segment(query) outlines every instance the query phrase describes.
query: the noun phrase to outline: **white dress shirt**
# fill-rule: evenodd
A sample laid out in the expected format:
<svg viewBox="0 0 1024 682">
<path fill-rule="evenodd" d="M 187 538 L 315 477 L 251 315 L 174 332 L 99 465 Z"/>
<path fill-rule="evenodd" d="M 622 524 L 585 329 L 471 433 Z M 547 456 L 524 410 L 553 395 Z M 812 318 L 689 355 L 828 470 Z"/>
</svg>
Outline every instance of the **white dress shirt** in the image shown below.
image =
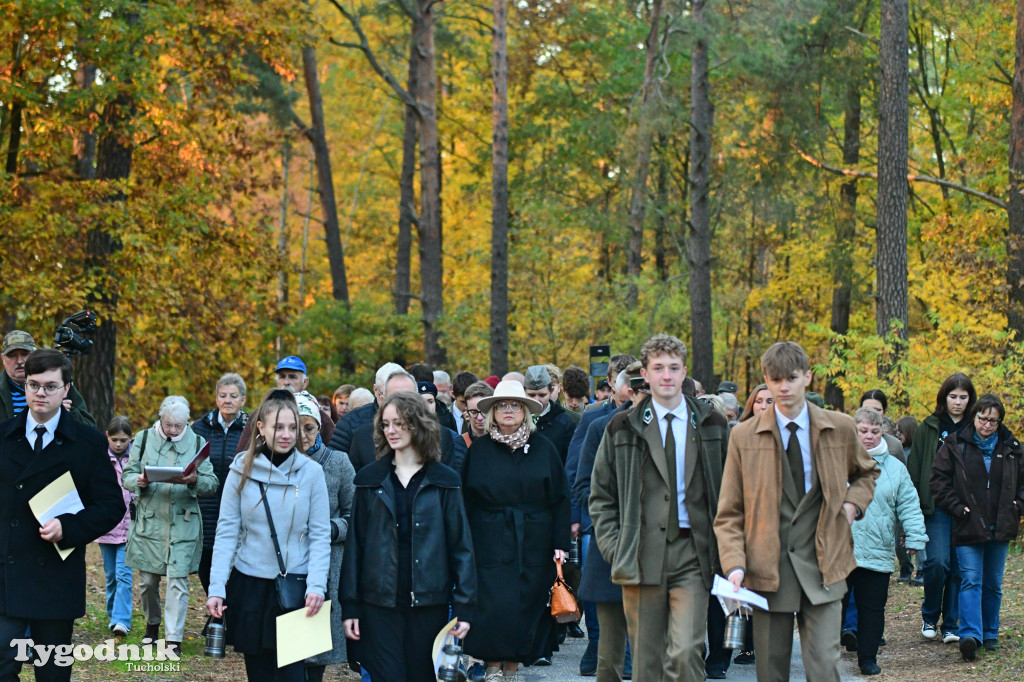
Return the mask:
<svg viewBox="0 0 1024 682">
<path fill-rule="evenodd" d="M 654 410 L 662 440 L 664 445 L 669 422 L 664 417 L 670 413 L 675 417 L 671 422 L 676 448 L 675 454 L 677 497 L 679 525 L 684 528 L 690 528 L 690 522 L 685 504 L 685 472 L 686 468 L 685 457 L 689 416 L 685 399 L 681 397 L 680 402 L 674 409 L 670 410 L 652 399 L 651 404 Z"/>
<path fill-rule="evenodd" d="M 43 448 L 47 447 L 53 440 L 56 427 L 58 425 L 62 410 L 58 410 L 56 414 L 49 420 L 41 425 L 46 428 L 46 432 L 43 436 Z M 35 432 L 36 427 L 40 425 L 34 418 L 30 410 L 27 415 L 26 426 L 26 437 L 30 447 L 34 449 L 37 436 Z"/>
</svg>

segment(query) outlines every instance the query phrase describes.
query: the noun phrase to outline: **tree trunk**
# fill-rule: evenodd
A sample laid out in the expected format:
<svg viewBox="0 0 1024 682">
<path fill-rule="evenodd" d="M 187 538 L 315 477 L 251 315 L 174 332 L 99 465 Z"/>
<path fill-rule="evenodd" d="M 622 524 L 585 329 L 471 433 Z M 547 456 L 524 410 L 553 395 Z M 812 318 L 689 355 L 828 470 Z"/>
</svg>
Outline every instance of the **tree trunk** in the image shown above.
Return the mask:
<svg viewBox="0 0 1024 682">
<path fill-rule="evenodd" d="M 857 227 L 856 206 L 858 197 L 857 178 L 850 178 L 840 188 L 840 206 L 832 250 L 833 276 L 833 291 L 831 317 L 831 331 L 835 334 L 844 335 L 848 332 L 853 286 L 853 272 L 852 253 Z M 843 161 L 847 167 L 855 167 L 859 162 L 861 110 L 861 93 L 862 73 L 860 65 L 860 53 L 858 49 L 847 62 L 844 126 Z M 844 411 L 844 394 L 837 381 L 843 374 L 827 377 L 824 398 L 827 405 L 838 411 Z M 833 340 L 829 345 L 842 347 L 844 343 Z"/>
<path fill-rule="evenodd" d="M 114 414 L 114 381 L 117 356 L 117 310 L 118 300 L 116 291 L 103 288 L 86 297 L 89 308 L 99 308 L 101 312 L 99 322 L 93 337 L 94 344 L 91 353 L 80 357 L 76 363 L 76 375 L 79 389 L 99 428 L 104 428 Z M 127 131 L 137 112 L 132 91 L 132 74 L 125 70 L 116 81 L 120 88 L 118 94 L 104 106 L 100 129 L 104 132 L 97 143 L 95 178 L 100 182 L 121 181 L 129 178 L 132 164 L 133 148 Z M 116 235 L 117 223 L 113 220 L 112 227 L 94 227 L 88 232 L 85 258 L 87 268 L 106 269 L 109 265 L 109 258 L 121 247 Z M 111 211 L 120 211 L 119 204 L 127 199 L 125 194 L 119 190 L 110 194 L 106 200 Z M 121 15 L 128 26 L 136 26 L 140 18 L 138 10 L 131 9 Z"/>
<path fill-rule="evenodd" d="M 84 129 L 75 141 L 74 148 L 76 170 L 78 177 L 84 180 L 94 179 L 96 174 L 95 164 L 96 160 L 96 134 Z M 95 65 L 82 63 L 76 71 L 76 84 L 82 91 L 92 87 L 95 82 L 97 69 Z"/>
<path fill-rule="evenodd" d="M 664 133 L 659 133 L 659 150 L 657 182 L 656 187 L 657 197 L 656 201 L 657 213 L 655 240 L 655 264 L 659 280 L 665 282 L 669 277 L 665 246 L 665 237 L 668 231 L 667 221 L 668 217 L 668 161 L 666 157 L 667 140 Z"/>
<path fill-rule="evenodd" d="M 315 49 L 312 45 L 306 45 L 302 49 L 303 72 L 310 107 L 311 125 L 306 134 L 313 147 L 320 196 L 328 258 L 332 281 L 332 295 L 335 300 L 342 301 L 347 309 L 350 305 L 343 248 L 341 242 L 329 151 L 326 139 L 322 99 L 317 68 Z"/>
<path fill-rule="evenodd" d="M 688 252 L 690 313 L 692 354 L 691 376 L 709 388 L 713 382 L 714 366 L 711 295 L 711 260 L 710 256 L 711 236 L 709 206 L 709 164 L 711 145 L 712 109 L 709 92 L 707 24 L 704 19 L 706 0 L 692 0 L 692 18 L 696 36 L 691 55 L 691 107 L 689 183 L 690 191 L 690 236 Z"/>
<path fill-rule="evenodd" d="M 418 116 L 414 107 L 405 104 L 404 111 L 403 153 L 400 180 L 400 199 L 394 297 L 396 313 L 400 315 L 407 315 L 410 304 L 412 227 L 418 220 L 416 213 L 415 182 L 417 129 Z M 408 92 L 413 93 L 417 91 L 418 52 L 414 43 L 410 42 L 407 88 Z"/>
<path fill-rule="evenodd" d="M 278 314 L 283 314 L 289 298 L 289 282 L 288 271 L 290 263 L 288 244 L 289 240 L 289 233 L 287 221 L 289 210 L 289 195 L 288 186 L 291 156 L 291 146 L 290 141 L 286 135 L 282 144 L 282 190 L 278 231 L 278 243 L 277 247 L 281 265 L 278 275 L 278 290 L 277 294 Z M 279 358 L 283 353 L 283 340 L 280 326 L 275 341 L 275 351 Z"/>
<path fill-rule="evenodd" d="M 1024 341 L 1024 194 L 1024 97 L 1024 0 L 1018 0 L 1016 11 L 1016 44 L 1014 70 L 1012 85 L 1012 104 L 1009 143 L 1009 172 L 1010 188 L 1008 213 L 1009 223 L 1007 279 L 1008 283 L 1008 328 L 1016 332 L 1015 341 Z"/>
<path fill-rule="evenodd" d="M 501 377 L 508 372 L 509 331 L 508 326 L 508 208 L 509 199 L 508 176 L 508 83 L 507 26 L 507 0 L 493 0 L 493 21 L 492 46 L 493 80 L 492 114 L 493 120 L 492 159 L 492 226 L 490 326 L 490 373 Z"/>
<path fill-rule="evenodd" d="M 655 95 L 654 71 L 660 54 L 660 26 L 664 0 L 653 0 L 650 27 L 645 44 L 646 59 L 641 104 L 638 120 L 637 153 L 630 198 L 628 223 L 627 276 L 633 280 L 629 284 L 626 303 L 628 309 L 636 308 L 639 292 L 635 278 L 642 272 L 642 253 L 643 231 L 646 203 L 646 188 L 649 170 L 654 123 Z"/>
<path fill-rule="evenodd" d="M 877 331 L 880 336 L 888 336 L 894 325 L 898 340 L 893 355 L 878 358 L 879 378 L 887 378 L 897 364 L 908 339 L 907 208 L 908 186 L 907 182 L 909 109 L 908 100 L 909 76 L 908 55 L 909 27 L 908 0 L 881 0 L 881 13 L 879 55 L 880 77 L 878 101 L 879 120 L 878 131 L 878 186 L 876 247 L 877 253 Z M 902 385 L 890 379 L 889 384 Z"/>
<path fill-rule="evenodd" d="M 420 259 L 422 321 L 424 326 L 424 356 L 427 363 L 437 366 L 445 364 L 445 352 L 441 345 L 438 323 L 443 315 L 443 268 L 441 240 L 439 150 L 436 108 L 436 74 L 434 40 L 434 6 L 437 0 L 417 0 L 414 23 L 414 45 L 419 54 L 416 98 L 421 110 L 420 132 L 421 208 L 418 228 Z"/>
</svg>

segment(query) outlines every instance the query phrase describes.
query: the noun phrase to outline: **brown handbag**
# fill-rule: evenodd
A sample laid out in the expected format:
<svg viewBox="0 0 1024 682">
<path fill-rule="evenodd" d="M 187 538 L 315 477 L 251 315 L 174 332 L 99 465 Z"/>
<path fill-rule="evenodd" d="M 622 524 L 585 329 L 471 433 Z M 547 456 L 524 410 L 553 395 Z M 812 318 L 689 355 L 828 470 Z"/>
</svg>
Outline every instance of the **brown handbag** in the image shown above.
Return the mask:
<svg viewBox="0 0 1024 682">
<path fill-rule="evenodd" d="M 578 602 L 574 593 L 564 580 L 561 561 L 556 561 L 557 575 L 554 583 L 550 591 L 549 603 L 552 617 L 559 623 L 574 623 L 580 620 L 581 614 Z"/>
</svg>

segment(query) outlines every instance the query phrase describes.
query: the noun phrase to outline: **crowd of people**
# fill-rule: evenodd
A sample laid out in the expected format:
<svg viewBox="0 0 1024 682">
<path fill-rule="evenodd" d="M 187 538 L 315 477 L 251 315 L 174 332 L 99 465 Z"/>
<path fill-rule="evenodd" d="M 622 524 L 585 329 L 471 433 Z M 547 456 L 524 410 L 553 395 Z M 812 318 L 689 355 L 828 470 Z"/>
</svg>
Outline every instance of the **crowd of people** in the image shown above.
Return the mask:
<svg viewBox="0 0 1024 682">
<path fill-rule="evenodd" d="M 839 680 L 840 647 L 855 653 L 862 674 L 878 674 L 890 578 L 923 586 L 921 637 L 958 645 L 964 660 L 998 650 L 1002 578 L 1009 544 L 1017 536 L 1024 496 L 1020 443 L 1005 425 L 1005 406 L 994 392 L 978 396 L 970 377 L 958 372 L 940 384 L 934 411 L 919 424 L 911 415 L 892 421 L 883 389 L 866 391 L 852 417 L 823 408 L 804 349 L 792 342 L 775 343 L 760 359 L 765 381 L 740 400 L 736 383 L 724 380 L 712 395 L 686 374 L 686 346 L 676 337 L 657 333 L 633 354 L 611 356 L 606 376 L 593 379 L 580 367 L 537 364 L 501 377 L 384 363 L 369 390 L 345 383 L 329 395 L 312 395 L 308 368 L 299 356 L 284 356 L 275 367 L 275 384 L 247 414 L 247 382 L 229 371 L 213 387 L 214 408 L 197 417 L 185 396 L 166 396 L 152 425 L 135 431 L 126 416 L 113 417 L 101 435 L 72 381 L 72 363 L 59 351 L 38 348 L 28 333 L 14 330 L 3 339 L 0 395 L 0 487 L 8 503 L 0 506 L 0 636 L 56 645 L 71 643 L 74 620 L 85 612 L 84 546 L 98 542 L 104 564 L 109 630 L 120 639 L 131 633 L 134 583 L 146 626 L 142 639 L 180 655 L 189 601 L 189 575 L 198 574 L 209 614 L 224 624 L 227 644 L 243 656 L 249 681 L 322 680 L 327 664 L 347 663 L 375 682 L 434 680 L 431 647 L 438 632 L 454 618 L 453 635 L 463 640 L 468 680 L 515 680 L 523 666 L 548 665 L 566 636 L 588 639 L 578 672 L 601 680 L 724 679 L 731 664 L 755 665 L 759 680 L 788 680 L 795 616 L 809 680 Z M 329 600 L 332 650 L 278 669 L 276 616 L 299 608 L 315 616 Z M 710 592 L 715 575 L 765 596 L 769 608 L 755 611 L 741 648 L 724 648 L 726 613 Z M 558 624 L 551 616 L 549 596 L 557 567 L 579 553 L 582 624 Z M 68 472 L 81 499 L 81 510 L 38 520 L 28 500 Z M 36 679 L 69 680 L 71 668 L 37 660 Z M 15 679 L 24 662 L 0 646 L 0 679 Z M 152 471 L 188 464 L 206 448 L 197 466 L 150 481 Z"/>
</svg>

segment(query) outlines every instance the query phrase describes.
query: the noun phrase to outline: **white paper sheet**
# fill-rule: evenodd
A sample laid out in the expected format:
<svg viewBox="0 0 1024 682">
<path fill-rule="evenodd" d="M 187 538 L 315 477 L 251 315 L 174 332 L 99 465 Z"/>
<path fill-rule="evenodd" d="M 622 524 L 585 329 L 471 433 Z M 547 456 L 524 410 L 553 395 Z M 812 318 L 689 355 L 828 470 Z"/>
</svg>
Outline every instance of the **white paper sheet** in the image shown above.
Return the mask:
<svg viewBox="0 0 1024 682">
<path fill-rule="evenodd" d="M 768 610 L 768 602 L 764 597 L 746 588 L 741 588 L 736 592 L 731 583 L 720 575 L 715 575 L 713 586 L 711 594 L 720 598 L 723 602 L 723 608 L 727 614 L 732 613 L 738 605 L 736 602 L 758 607 L 764 610 Z M 734 603 L 731 607 L 725 603 L 730 601 Z"/>
<path fill-rule="evenodd" d="M 276 617 L 277 668 L 332 650 L 333 646 L 330 623 L 332 603 L 329 599 L 323 605 L 318 613 L 312 617 L 306 617 L 306 606 Z"/>
<path fill-rule="evenodd" d="M 65 472 L 29 500 L 30 509 L 41 525 L 63 514 L 75 514 L 83 510 L 84 506 L 77 490 L 70 472 Z M 73 552 L 75 548 L 63 549 L 54 544 L 55 549 L 64 561 Z"/>
</svg>

